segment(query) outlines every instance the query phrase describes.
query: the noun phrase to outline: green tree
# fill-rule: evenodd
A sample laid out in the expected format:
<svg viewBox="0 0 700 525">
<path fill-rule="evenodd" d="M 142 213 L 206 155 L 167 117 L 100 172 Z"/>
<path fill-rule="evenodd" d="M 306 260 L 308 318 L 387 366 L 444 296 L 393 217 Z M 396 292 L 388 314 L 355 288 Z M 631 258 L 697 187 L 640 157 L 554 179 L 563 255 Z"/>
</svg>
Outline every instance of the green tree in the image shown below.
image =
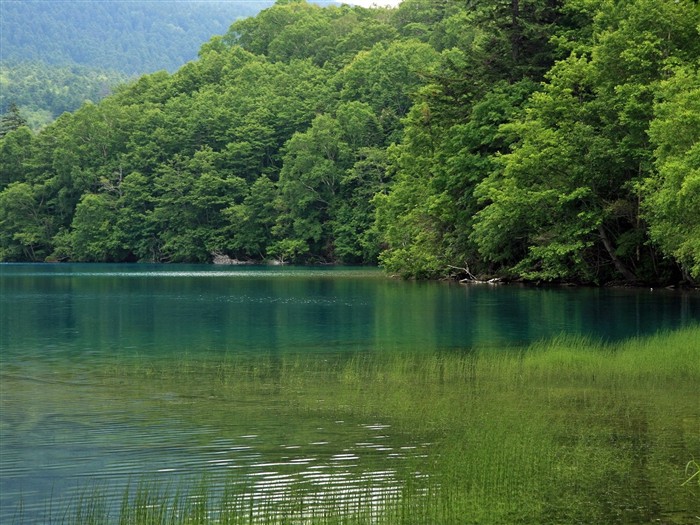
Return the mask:
<svg viewBox="0 0 700 525">
<path fill-rule="evenodd" d="M 375 147 L 363 147 L 356 151 L 354 165 L 346 171 L 341 182 L 341 193 L 343 197 L 339 202 L 331 224 L 334 240 L 334 248 L 336 257 L 343 262 L 373 264 L 377 263 L 380 247 L 380 236 L 375 226 L 376 210 L 374 196 L 386 190 L 391 182 L 387 174 L 387 160 L 386 149 Z"/>
<path fill-rule="evenodd" d="M 275 5 L 260 12 L 257 16 L 243 19 L 234 23 L 225 37 L 225 42 L 229 44 L 236 44 L 255 54 L 262 55 L 269 55 L 271 44 L 282 36 L 287 28 L 292 28 L 311 13 L 315 13 L 319 8 L 302 0 L 293 1 L 277 1 Z"/>
<path fill-rule="evenodd" d="M 348 145 L 342 138 L 342 131 L 337 121 L 326 115 L 318 115 L 307 132 L 294 134 L 285 147 L 286 152 L 279 182 L 280 195 L 283 211 L 274 232 L 276 236 L 306 243 L 311 253 L 319 254 L 330 260 L 335 260 L 334 240 L 329 227 L 340 195 L 340 187 L 344 172 L 351 164 L 351 151 Z"/>
<path fill-rule="evenodd" d="M 211 260 L 212 253 L 220 253 L 224 251 L 227 244 L 226 232 L 228 224 L 222 212 L 233 203 L 242 199 L 246 189 L 245 181 L 235 176 L 228 176 L 215 170 L 217 152 L 205 147 L 191 158 L 177 157 L 168 165 L 162 167 L 157 175 L 155 186 L 158 194 L 151 218 L 162 241 L 161 252 L 163 260 L 174 262 L 190 261 L 206 262 Z"/>
<path fill-rule="evenodd" d="M 413 103 L 412 98 L 425 83 L 437 61 L 438 55 L 431 46 L 415 40 L 409 41 L 396 41 L 389 44 L 377 44 L 371 50 L 358 53 L 350 64 L 337 74 L 336 83 L 341 87 L 340 94 L 343 101 L 358 101 L 368 104 L 379 118 L 384 131 L 390 136 L 389 140 L 398 140 L 401 126 L 400 121 L 407 114 Z"/>
<path fill-rule="evenodd" d="M 70 244 L 70 256 L 72 260 L 91 262 L 119 261 L 123 259 L 119 233 L 117 227 L 117 212 L 115 200 L 108 195 L 87 193 L 83 195 L 76 208 L 74 217 L 71 225 Z"/>
<path fill-rule="evenodd" d="M 120 246 L 125 252 L 125 258 L 151 262 L 161 261 L 166 258 L 162 250 L 163 242 L 159 235 L 158 222 L 153 213 L 157 198 L 153 190 L 153 181 L 146 176 L 136 171 L 128 174 L 119 186 L 120 194 L 116 228 L 121 238 Z"/>
<path fill-rule="evenodd" d="M 657 101 L 654 108 L 654 120 L 650 123 L 649 134 L 655 149 L 655 161 L 658 172 L 650 175 L 645 181 L 643 188 L 644 200 L 643 204 L 644 218 L 648 221 L 651 239 L 659 246 L 664 254 L 675 259 L 681 266 L 686 280 L 700 279 L 700 72 L 691 66 L 676 69 L 671 77 L 662 82 L 657 92 Z"/>
<path fill-rule="evenodd" d="M 502 264 L 518 274 L 534 279 L 573 279 L 589 281 L 603 281 L 622 278 L 629 281 L 661 279 L 663 274 L 654 252 L 646 243 L 646 229 L 641 217 L 639 183 L 653 169 L 647 131 L 652 115 L 653 93 L 657 82 L 662 79 L 669 63 L 698 56 L 697 26 L 699 13 L 690 2 L 636 0 L 622 4 L 623 10 L 604 3 L 597 17 L 593 43 L 585 55 L 574 53 L 567 59 L 558 63 L 548 74 L 544 91 L 533 96 L 527 118 L 505 130 L 519 137 L 517 148 L 503 159 L 503 169 L 486 180 L 479 188 L 483 208 L 477 215 L 474 237 L 484 258 Z"/>
<path fill-rule="evenodd" d="M 223 214 L 230 223 L 228 239 L 226 246 L 227 252 L 232 254 L 242 259 L 251 258 L 262 260 L 267 258 L 267 247 L 273 244 L 272 232 L 278 215 L 277 190 L 276 186 L 267 176 L 261 176 L 252 183 L 247 194 L 241 203 L 234 204 L 223 210 Z"/>
<path fill-rule="evenodd" d="M 11 103 L 6 113 L 0 116 L 0 140 L 4 138 L 9 133 L 22 127 L 27 125 L 27 121 L 21 114 L 19 109 L 15 103 Z"/>
<path fill-rule="evenodd" d="M 524 81 L 516 84 L 499 83 L 469 110 L 460 107 L 459 113 L 467 113 L 463 122 L 451 111 L 444 111 L 445 101 L 434 97 L 440 86 L 430 86 L 423 91 L 423 100 L 414 106 L 406 122 L 405 142 L 393 149 L 393 167 L 396 171 L 395 180 L 388 195 L 377 196 L 378 216 L 385 246 L 381 259 L 386 268 L 405 277 L 439 277 L 452 273 L 455 268 L 466 268 L 475 273 L 487 270 L 472 238 L 473 218 L 479 208 L 476 188 L 496 167 L 495 156 L 506 152 L 513 139 L 500 131 L 499 126 L 522 113 L 522 106 L 536 87 L 532 82 Z"/>
<path fill-rule="evenodd" d="M 40 193 L 29 184 L 24 182 L 14 182 L 0 193 L 0 260 L 7 261 L 42 261 L 49 255 L 53 224 L 52 218 L 47 212 L 46 207 Z"/>
<path fill-rule="evenodd" d="M 0 192 L 11 183 L 24 180 L 26 176 L 27 167 L 26 165 L 33 155 L 33 141 L 34 137 L 31 131 L 27 127 L 22 127 L 0 139 Z"/>
</svg>

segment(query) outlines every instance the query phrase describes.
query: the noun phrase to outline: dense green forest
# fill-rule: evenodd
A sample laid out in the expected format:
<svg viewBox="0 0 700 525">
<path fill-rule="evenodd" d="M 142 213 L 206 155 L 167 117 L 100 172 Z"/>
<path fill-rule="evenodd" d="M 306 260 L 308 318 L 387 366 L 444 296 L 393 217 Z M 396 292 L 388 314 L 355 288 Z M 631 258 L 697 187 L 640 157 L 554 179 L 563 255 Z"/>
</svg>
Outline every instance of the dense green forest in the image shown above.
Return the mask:
<svg viewBox="0 0 700 525">
<path fill-rule="evenodd" d="M 50 122 L 63 113 L 76 110 L 87 101 L 97 102 L 109 94 L 114 87 L 129 80 L 129 76 L 113 71 L 109 71 L 83 66 L 64 66 L 48 65 L 42 62 L 20 62 L 11 64 L 0 63 L 0 113 L 8 113 L 14 104 L 31 129 L 37 130 Z"/>
<path fill-rule="evenodd" d="M 242 19 L 201 47 L 198 58 L 171 74 L 163 71 L 141 77 L 97 104 L 87 104 L 36 134 L 5 115 L 0 146 L 0 260 L 209 262 L 217 253 L 239 260 L 383 265 L 388 272 L 410 278 L 495 276 L 536 281 L 664 283 L 700 280 L 700 8 L 694 0 L 404 0 L 397 9 L 368 9 L 346 6 L 321 7 L 298 0 L 281 0 L 253 18 Z"/>
<path fill-rule="evenodd" d="M 136 2 L 121 0 L 63 0 L 59 2 L 43 0 L 3 0 L 0 4 L 0 113 L 6 113 L 14 103 L 32 129 L 38 129 L 66 111 L 73 111 L 86 101 L 98 102 L 116 85 L 142 74 L 164 69 L 173 72 L 187 62 L 196 58 L 199 47 L 213 35 L 224 33 L 232 21 L 257 14 L 261 10 L 274 4 L 272 0 L 249 1 L 171 0 Z"/>
<path fill-rule="evenodd" d="M 59 2 L 43 0 L 4 0 L 0 5 L 0 46 L 3 63 L 36 62 L 58 66 L 81 66 L 119 72 L 129 76 L 160 70 L 174 71 L 187 61 L 195 59 L 200 45 L 213 35 L 224 33 L 235 19 L 254 15 L 273 4 L 272 0 L 231 1 L 197 0 L 156 0 L 141 2 L 118 0 L 63 0 Z"/>
</svg>

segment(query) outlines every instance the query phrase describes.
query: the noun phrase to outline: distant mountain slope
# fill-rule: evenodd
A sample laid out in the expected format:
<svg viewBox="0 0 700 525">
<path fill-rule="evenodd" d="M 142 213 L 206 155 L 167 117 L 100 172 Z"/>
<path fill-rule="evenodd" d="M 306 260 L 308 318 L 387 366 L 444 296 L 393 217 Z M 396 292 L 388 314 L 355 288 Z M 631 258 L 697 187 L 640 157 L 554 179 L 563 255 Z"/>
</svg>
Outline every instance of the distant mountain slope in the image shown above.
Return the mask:
<svg viewBox="0 0 700 525">
<path fill-rule="evenodd" d="M 253 15 L 275 3 L 271 0 L 230 0 L 226 1 L 192 0 L 162 0 L 140 1 L 116 0 L 3 0 L 0 4 L 0 62 L 37 61 L 52 65 L 78 65 L 118 71 L 127 75 L 132 75 L 164 69 L 172 72 L 186 62 L 195 58 L 201 44 L 216 34 L 224 33 L 236 19 Z"/>
<path fill-rule="evenodd" d="M 88 100 L 95 102 L 110 92 L 113 86 L 140 75 L 160 70 L 175 71 L 185 63 L 196 58 L 201 45 L 215 35 L 225 33 L 236 20 L 252 16 L 274 4 L 273 0 L 0 0 L 0 116 L 15 104 L 32 129 L 39 129 L 65 111 L 72 111 Z M 318 0 L 318 4 L 334 3 L 328 0 Z"/>
<path fill-rule="evenodd" d="M 115 71 L 108 71 L 93 67 L 72 65 L 48 65 L 42 62 L 18 62 L 11 64 L 0 63 L 0 114 L 5 114 L 12 105 L 17 106 L 24 119 L 32 129 L 39 129 L 63 113 L 75 110 L 88 100 L 96 102 L 111 92 L 113 87 L 128 80 L 128 75 Z"/>
</svg>

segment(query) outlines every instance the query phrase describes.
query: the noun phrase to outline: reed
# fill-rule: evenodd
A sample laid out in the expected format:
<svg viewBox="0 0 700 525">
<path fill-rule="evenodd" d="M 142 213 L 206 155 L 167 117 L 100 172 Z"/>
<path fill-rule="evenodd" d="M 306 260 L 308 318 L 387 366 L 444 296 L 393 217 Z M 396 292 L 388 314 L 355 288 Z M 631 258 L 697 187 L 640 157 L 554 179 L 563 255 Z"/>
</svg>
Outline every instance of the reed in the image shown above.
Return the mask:
<svg viewBox="0 0 700 525">
<path fill-rule="evenodd" d="M 78 501 L 71 515 L 70 523 L 167 524 L 223 523 L 232 524 L 464 524 L 671 523 L 689 523 L 700 515 L 700 489 L 697 466 L 692 458 L 700 457 L 700 326 L 610 345 L 577 337 L 559 337 L 524 349 L 476 350 L 460 353 L 359 353 L 349 357 L 270 356 L 255 358 L 237 356 L 183 357 L 177 360 L 125 360 L 108 364 L 94 374 L 106 388 L 122 391 L 125 384 L 131 392 L 175 391 L 224 403 L 249 395 L 272 396 L 285 405 L 288 415 L 315 413 L 318 417 L 390 421 L 395 430 L 432 443 L 429 455 L 408 460 L 400 475 L 401 490 L 376 497 L 369 480 L 362 489 L 342 497 L 322 499 L 306 486 L 295 487 L 283 498 L 262 495 L 233 481 L 223 486 L 204 479 L 175 489 L 147 481 L 125 494 L 117 517 L 109 515 L 98 494 Z"/>
</svg>

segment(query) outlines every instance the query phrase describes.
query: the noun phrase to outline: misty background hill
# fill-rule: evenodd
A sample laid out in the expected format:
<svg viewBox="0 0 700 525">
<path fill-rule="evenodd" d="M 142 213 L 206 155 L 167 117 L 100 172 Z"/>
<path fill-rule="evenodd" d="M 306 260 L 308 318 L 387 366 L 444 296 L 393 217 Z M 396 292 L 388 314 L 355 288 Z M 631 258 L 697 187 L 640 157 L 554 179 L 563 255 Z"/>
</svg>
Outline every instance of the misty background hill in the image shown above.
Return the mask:
<svg viewBox="0 0 700 525">
<path fill-rule="evenodd" d="M 225 33 L 234 21 L 251 16 L 274 4 L 274 0 L 154 0 L 144 1 L 122 0 L 1 0 L 0 5 L 0 114 L 6 113 L 12 104 L 17 106 L 25 119 L 35 130 L 65 112 L 74 110 L 87 100 L 96 101 L 105 96 L 115 85 L 142 74 L 162 70 L 173 72 L 187 62 L 196 58 L 201 45 L 215 35 Z"/>
<path fill-rule="evenodd" d="M 162 69 L 172 72 L 187 61 L 196 58 L 199 47 L 213 35 L 224 33 L 236 19 L 253 15 L 275 3 L 271 0 L 218 1 L 170 0 L 133 1 L 123 0 L 69 0 L 57 2 L 44 0 L 4 0 L 0 5 L 0 48 L 2 62 L 39 62 L 56 66 L 70 66 L 77 65 L 116 71 L 130 76 Z"/>
</svg>

